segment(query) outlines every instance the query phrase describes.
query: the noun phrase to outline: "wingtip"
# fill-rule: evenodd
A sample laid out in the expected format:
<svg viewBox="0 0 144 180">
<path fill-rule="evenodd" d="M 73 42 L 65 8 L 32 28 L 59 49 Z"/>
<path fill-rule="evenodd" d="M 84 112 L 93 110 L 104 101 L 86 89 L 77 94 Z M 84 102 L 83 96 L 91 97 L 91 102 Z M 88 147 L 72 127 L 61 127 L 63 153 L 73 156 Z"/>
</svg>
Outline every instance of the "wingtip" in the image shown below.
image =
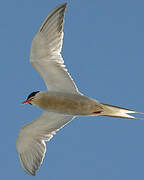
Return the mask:
<svg viewBox="0 0 144 180">
<path fill-rule="evenodd" d="M 26 173 L 32 176 L 35 176 L 36 175 L 36 171 L 32 170 L 32 171 L 28 169 L 23 159 L 22 154 L 19 154 L 19 158 L 22 166 Z"/>
<path fill-rule="evenodd" d="M 63 11 L 64 13 L 67 6 L 67 2 L 66 2 L 62 4 L 61 4 L 51 11 L 45 19 L 40 27 L 39 32 L 42 32 L 44 28 L 44 27 L 48 21 L 51 16 L 58 11 L 58 10 L 63 9 Z"/>
<path fill-rule="evenodd" d="M 36 176 L 36 173 L 32 173 L 29 175 L 33 176 Z"/>
<path fill-rule="evenodd" d="M 68 3 L 66 2 L 61 5 L 67 6 Z"/>
<path fill-rule="evenodd" d="M 65 1 L 64 6 L 67 6 L 68 3 L 66 2 Z"/>
<path fill-rule="evenodd" d="M 63 7 L 66 8 L 68 4 L 66 1 L 65 3 L 61 4 L 56 7 L 57 8 Z"/>
<path fill-rule="evenodd" d="M 67 7 L 68 3 L 66 1 L 65 3 L 58 6 L 58 7 L 62 7 L 61 8 L 63 7 L 65 10 Z"/>
<path fill-rule="evenodd" d="M 36 172 L 32 172 L 28 171 L 30 172 L 26 171 L 27 174 L 32 176 L 36 176 Z"/>
</svg>

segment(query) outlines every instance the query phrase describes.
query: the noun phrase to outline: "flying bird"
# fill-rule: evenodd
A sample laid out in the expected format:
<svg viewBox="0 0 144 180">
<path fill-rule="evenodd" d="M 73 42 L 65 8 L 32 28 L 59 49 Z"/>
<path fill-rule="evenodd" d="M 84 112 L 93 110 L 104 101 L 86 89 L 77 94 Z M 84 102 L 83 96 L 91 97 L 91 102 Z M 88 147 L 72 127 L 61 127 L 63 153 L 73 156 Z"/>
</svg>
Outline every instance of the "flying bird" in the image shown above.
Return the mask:
<svg viewBox="0 0 144 180">
<path fill-rule="evenodd" d="M 33 92 L 28 96 L 27 100 L 22 103 L 23 104 L 29 103 L 29 104 L 37 106 L 44 110 L 40 117 L 23 126 L 20 130 L 18 136 L 16 144 L 20 162 L 24 170 L 29 174 L 34 176 L 42 163 L 44 157 L 46 152 L 46 146 L 45 142 L 50 140 L 56 132 L 70 122 L 74 117 L 79 116 L 107 116 L 124 118 L 135 119 L 139 119 L 129 114 L 130 113 L 137 113 L 136 111 L 107 104 L 101 103 L 91 98 L 85 96 L 81 93 L 79 91 L 73 80 L 67 70 L 64 64 L 64 61 L 61 55 L 61 52 L 63 40 L 63 33 L 64 17 L 67 4 L 68 3 L 64 3 L 53 10 L 46 18 L 40 27 L 39 31 L 37 33 L 32 42 L 30 56 L 30 62 L 39 73 L 44 80 L 48 91 L 37 91 Z"/>
</svg>

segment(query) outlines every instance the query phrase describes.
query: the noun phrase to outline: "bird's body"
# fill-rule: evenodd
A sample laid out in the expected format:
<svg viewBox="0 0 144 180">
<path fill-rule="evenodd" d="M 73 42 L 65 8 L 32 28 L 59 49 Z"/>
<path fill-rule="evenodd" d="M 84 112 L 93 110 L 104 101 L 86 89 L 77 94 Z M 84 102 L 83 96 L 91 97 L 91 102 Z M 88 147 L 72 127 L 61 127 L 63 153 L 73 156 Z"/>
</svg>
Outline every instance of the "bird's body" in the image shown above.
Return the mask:
<svg viewBox="0 0 144 180">
<path fill-rule="evenodd" d="M 43 160 L 46 150 L 46 146 L 45 142 L 50 140 L 56 132 L 63 127 L 68 123 L 76 116 L 108 116 L 125 118 L 138 119 L 133 116 L 129 115 L 129 113 L 138 113 L 135 111 L 119 107 L 101 103 L 95 100 L 85 96 L 80 93 L 78 89 L 67 70 L 65 67 L 63 59 L 61 55 L 61 51 L 63 39 L 63 32 L 64 16 L 67 3 L 65 3 L 55 8 L 48 16 L 47 16 L 33 40 L 32 42 L 31 49 L 30 62 L 36 69 L 44 80 L 49 91 L 37 91 L 30 94 L 27 99 L 23 103 L 29 103 L 37 106 L 44 110 L 41 116 L 29 123 L 22 127 L 18 135 L 17 144 L 16 144 L 19 157 L 22 166 L 27 173 L 34 176 L 36 172 L 39 168 Z"/>
<path fill-rule="evenodd" d="M 36 97 L 38 97 L 33 100 L 33 104 L 40 107 L 42 109 L 47 111 L 60 113 L 68 115 L 80 116 L 87 115 L 93 115 L 101 112 L 103 108 L 102 105 L 95 100 L 87 97 L 83 95 L 79 94 L 66 93 L 58 92 L 51 92 L 45 91 L 47 92 L 42 92 L 38 93 Z"/>
</svg>

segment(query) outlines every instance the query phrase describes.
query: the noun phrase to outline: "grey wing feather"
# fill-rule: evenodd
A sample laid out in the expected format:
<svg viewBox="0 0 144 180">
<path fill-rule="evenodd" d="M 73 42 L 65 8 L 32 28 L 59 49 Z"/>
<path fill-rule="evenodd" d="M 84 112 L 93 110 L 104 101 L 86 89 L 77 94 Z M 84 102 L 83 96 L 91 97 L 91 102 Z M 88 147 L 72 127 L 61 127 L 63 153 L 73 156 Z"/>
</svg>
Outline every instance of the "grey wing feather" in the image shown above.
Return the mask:
<svg viewBox="0 0 144 180">
<path fill-rule="evenodd" d="M 61 52 L 63 40 L 63 30 L 64 18 L 66 6 L 67 5 L 66 3 L 59 6 L 52 11 L 47 17 L 42 24 L 38 32 L 32 42 L 31 49 L 31 57 L 30 57 L 32 65 L 34 66 L 44 80 L 48 89 L 51 91 L 57 91 L 75 93 L 79 93 L 77 88 L 70 75 L 65 67 L 63 59 L 61 55 Z"/>
<path fill-rule="evenodd" d="M 46 146 L 45 142 L 50 140 L 56 132 L 57 131 L 72 120 L 74 116 L 68 116 L 61 114 L 50 112 L 44 112 L 40 117 L 36 119 L 22 127 L 18 135 L 17 142 L 17 149 L 19 156 L 20 161 L 22 166 L 27 173 L 34 176 L 36 172 L 39 168 L 42 163 L 46 150 Z"/>
</svg>

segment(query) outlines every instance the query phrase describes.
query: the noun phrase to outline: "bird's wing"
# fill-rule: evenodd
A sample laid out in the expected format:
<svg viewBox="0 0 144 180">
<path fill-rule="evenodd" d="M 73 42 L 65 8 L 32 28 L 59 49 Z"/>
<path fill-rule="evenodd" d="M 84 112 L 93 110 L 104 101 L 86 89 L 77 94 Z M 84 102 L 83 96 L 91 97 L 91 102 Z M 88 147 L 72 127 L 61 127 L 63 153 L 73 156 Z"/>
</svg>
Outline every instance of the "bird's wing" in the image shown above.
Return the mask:
<svg viewBox="0 0 144 180">
<path fill-rule="evenodd" d="M 61 52 L 63 40 L 63 32 L 64 16 L 66 7 L 66 3 L 59 6 L 52 11 L 46 18 L 42 24 L 39 30 L 34 38 L 32 42 L 31 49 L 31 55 L 30 60 L 32 64 L 36 69 L 44 80 L 48 89 L 54 91 L 75 93 L 79 93 L 77 88 L 70 75 L 65 67 L 63 59 L 61 55 Z"/>
<path fill-rule="evenodd" d="M 36 172 L 39 168 L 43 160 L 46 150 L 46 146 L 45 141 L 49 141 L 52 138 L 56 131 L 60 129 L 74 118 L 73 116 L 68 116 L 61 114 L 51 112 L 47 112 L 45 111 L 40 117 L 36 119 L 22 127 L 20 131 L 19 132 L 16 145 L 19 156 L 20 161 L 22 166 L 27 173 L 31 175 L 35 175 Z"/>
</svg>

